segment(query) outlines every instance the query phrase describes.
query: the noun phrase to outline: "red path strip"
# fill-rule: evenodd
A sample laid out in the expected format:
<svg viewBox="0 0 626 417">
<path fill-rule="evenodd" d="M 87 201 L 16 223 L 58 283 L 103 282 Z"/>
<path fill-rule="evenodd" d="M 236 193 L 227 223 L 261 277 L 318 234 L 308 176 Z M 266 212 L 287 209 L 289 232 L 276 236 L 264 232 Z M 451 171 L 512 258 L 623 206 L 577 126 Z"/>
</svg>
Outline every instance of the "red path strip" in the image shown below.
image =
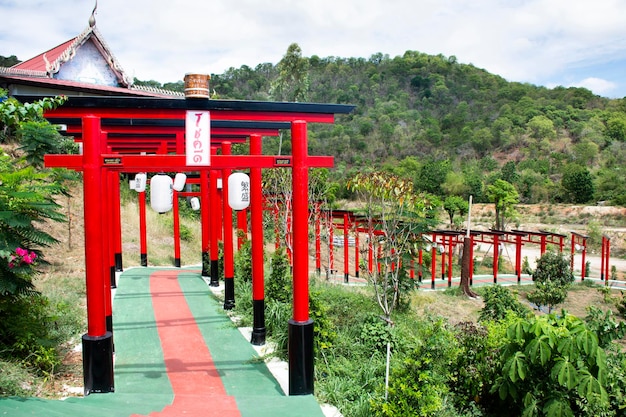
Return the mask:
<svg viewBox="0 0 626 417">
<path fill-rule="evenodd" d="M 210 416 L 231 417 L 240 417 L 234 397 L 227 395 L 223 384 L 199 329 L 187 304 L 178 280 L 178 271 L 157 271 L 150 276 L 150 287 L 155 317 L 164 357 L 167 372 L 174 394 L 174 402 L 159 412 L 150 413 L 150 416 L 171 417 L 177 416 L 202 417 Z"/>
</svg>

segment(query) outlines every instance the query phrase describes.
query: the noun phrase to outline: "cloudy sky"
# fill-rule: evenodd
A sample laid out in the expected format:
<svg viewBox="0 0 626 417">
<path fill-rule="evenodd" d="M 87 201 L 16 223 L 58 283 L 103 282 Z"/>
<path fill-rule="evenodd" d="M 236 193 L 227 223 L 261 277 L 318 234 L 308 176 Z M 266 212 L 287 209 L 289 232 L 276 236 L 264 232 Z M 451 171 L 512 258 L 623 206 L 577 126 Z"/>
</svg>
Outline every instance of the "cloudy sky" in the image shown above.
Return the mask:
<svg viewBox="0 0 626 417">
<path fill-rule="evenodd" d="M 626 96 L 626 0 L 244 0 L 100 0 L 96 14 L 97 27 L 127 73 L 140 79 L 164 82 L 181 80 L 187 72 L 223 73 L 228 67 L 252 66 L 267 62 L 277 64 L 291 43 L 299 43 L 304 56 L 368 57 L 379 52 L 394 57 L 410 50 L 456 57 L 458 62 L 473 65 L 510 80 L 545 86 L 583 86 L 604 97 L 621 98 Z M 15 55 L 23 61 L 76 36 L 86 28 L 95 0 L 0 0 L 0 55 Z"/>
</svg>

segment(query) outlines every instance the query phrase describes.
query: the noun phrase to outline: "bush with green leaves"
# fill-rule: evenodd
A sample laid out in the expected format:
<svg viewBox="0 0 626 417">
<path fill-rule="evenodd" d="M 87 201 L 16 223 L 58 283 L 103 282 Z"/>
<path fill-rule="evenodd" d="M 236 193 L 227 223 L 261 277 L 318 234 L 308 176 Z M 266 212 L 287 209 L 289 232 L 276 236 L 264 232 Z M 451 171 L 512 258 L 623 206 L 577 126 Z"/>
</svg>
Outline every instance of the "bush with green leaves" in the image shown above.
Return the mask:
<svg viewBox="0 0 626 417">
<path fill-rule="evenodd" d="M 251 241 L 246 239 L 234 256 L 234 277 L 235 281 L 252 281 L 252 248 Z"/>
<path fill-rule="evenodd" d="M 599 345 L 596 333 L 588 328 L 580 318 L 564 313 L 560 316 L 553 315 L 533 316 L 517 319 L 507 328 L 506 341 L 501 351 L 500 364 L 500 374 L 495 381 L 491 391 L 498 394 L 501 402 L 498 406 L 500 415 L 549 416 L 593 416 L 608 412 L 610 408 L 606 377 L 607 371 L 606 353 Z"/>
<path fill-rule="evenodd" d="M 29 103 L 22 103 L 11 96 L 0 102 L 0 142 L 15 140 L 18 138 L 20 130 L 25 123 L 34 122 L 44 122 L 43 111 L 53 109 L 64 103 L 67 99 L 65 96 L 49 97 Z M 4 97 L 7 93 L 6 90 L 0 89 L 0 97 Z"/>
<path fill-rule="evenodd" d="M 266 299 L 284 302 L 289 302 L 292 297 L 292 287 L 289 260 L 285 252 L 284 247 L 279 247 L 272 256 L 270 264 L 270 272 L 268 278 L 265 283 L 265 291 Z"/>
<path fill-rule="evenodd" d="M 587 316 L 585 317 L 585 321 L 590 329 L 594 331 L 598 337 L 600 347 L 606 349 L 610 347 L 612 341 L 622 339 L 626 334 L 626 322 L 615 320 L 611 310 L 602 311 L 601 309 L 592 305 L 587 307 Z"/>
<path fill-rule="evenodd" d="M 26 160 L 30 165 L 39 168 L 44 167 L 44 154 L 74 154 L 78 153 L 78 146 L 71 137 L 63 137 L 56 128 L 45 121 L 29 121 L 21 123 L 18 133 L 20 142 L 19 150 L 24 152 Z"/>
<path fill-rule="evenodd" d="M 536 268 L 532 275 L 536 288 L 527 295 L 528 300 L 540 307 L 547 306 L 549 314 L 555 306 L 565 301 L 569 287 L 574 281 L 574 277 L 570 267 L 570 262 L 568 258 L 560 253 L 552 252 L 546 252 L 538 259 Z"/>
<path fill-rule="evenodd" d="M 479 317 L 479 321 L 492 320 L 503 320 L 509 312 L 512 312 L 518 316 L 523 317 L 531 311 L 520 303 L 510 289 L 507 288 L 500 285 L 492 285 L 494 286 L 485 287 L 482 291 L 482 295 L 484 302 L 484 306 L 481 310 Z"/>
<path fill-rule="evenodd" d="M 387 400 L 382 392 L 375 398 L 371 400 L 371 406 L 374 416 L 428 416 L 453 415 L 450 409 L 452 401 L 450 395 L 453 376 L 450 364 L 456 361 L 461 350 L 450 326 L 443 318 L 427 319 L 417 324 L 412 346 L 400 365 L 394 368 L 391 375 Z"/>
<path fill-rule="evenodd" d="M 395 348 L 398 342 L 397 337 L 397 332 L 394 331 L 394 327 L 391 326 L 378 315 L 371 313 L 368 314 L 360 325 L 360 341 L 371 349 L 382 353 L 386 352 L 387 344 L 390 343 L 393 350 Z"/>
<path fill-rule="evenodd" d="M 51 323 L 53 318 L 50 314 L 52 309 L 47 298 L 41 295 L 35 294 L 27 296 L 0 297 L 0 357 L 7 359 L 19 359 L 22 364 L 37 370 L 38 374 L 45 376 L 53 374 L 55 369 L 60 363 L 60 359 L 56 349 L 57 344 L 62 341 L 53 337 L 51 330 Z"/>
</svg>

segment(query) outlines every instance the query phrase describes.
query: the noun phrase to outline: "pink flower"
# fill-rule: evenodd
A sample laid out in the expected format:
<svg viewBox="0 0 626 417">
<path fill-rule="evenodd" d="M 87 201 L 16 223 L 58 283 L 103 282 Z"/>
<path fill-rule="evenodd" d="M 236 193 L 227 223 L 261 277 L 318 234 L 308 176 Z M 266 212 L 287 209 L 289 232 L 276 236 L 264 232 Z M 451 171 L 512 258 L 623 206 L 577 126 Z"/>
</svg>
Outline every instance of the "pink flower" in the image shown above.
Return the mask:
<svg viewBox="0 0 626 417">
<path fill-rule="evenodd" d="M 18 267 L 25 264 L 30 265 L 34 263 L 37 257 L 36 253 L 32 251 L 30 252 L 26 249 L 18 247 L 15 251 L 15 255 L 11 255 L 8 266 L 12 268 Z"/>
</svg>

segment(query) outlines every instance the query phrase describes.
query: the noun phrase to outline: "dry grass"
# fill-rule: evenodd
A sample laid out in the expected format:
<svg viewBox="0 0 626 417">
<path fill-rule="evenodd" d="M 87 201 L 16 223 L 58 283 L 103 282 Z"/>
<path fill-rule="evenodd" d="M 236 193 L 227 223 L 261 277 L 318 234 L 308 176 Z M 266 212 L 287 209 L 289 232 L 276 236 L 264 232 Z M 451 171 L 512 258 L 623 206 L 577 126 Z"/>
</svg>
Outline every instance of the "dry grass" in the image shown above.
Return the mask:
<svg viewBox="0 0 626 417">
<path fill-rule="evenodd" d="M 172 212 L 159 214 L 149 208 L 146 211 L 147 235 L 147 246 L 148 264 L 158 266 L 174 266 L 174 243 L 172 227 L 173 221 Z M 123 263 L 124 268 L 140 265 L 140 241 L 138 207 L 137 201 L 131 201 L 122 207 L 121 214 L 123 220 L 122 225 L 122 241 Z M 187 241 L 181 240 L 181 265 L 201 265 L 201 234 L 198 220 L 181 217 L 181 226 L 189 229 L 192 235 Z M 183 199 L 180 204 L 185 204 Z"/>
</svg>

